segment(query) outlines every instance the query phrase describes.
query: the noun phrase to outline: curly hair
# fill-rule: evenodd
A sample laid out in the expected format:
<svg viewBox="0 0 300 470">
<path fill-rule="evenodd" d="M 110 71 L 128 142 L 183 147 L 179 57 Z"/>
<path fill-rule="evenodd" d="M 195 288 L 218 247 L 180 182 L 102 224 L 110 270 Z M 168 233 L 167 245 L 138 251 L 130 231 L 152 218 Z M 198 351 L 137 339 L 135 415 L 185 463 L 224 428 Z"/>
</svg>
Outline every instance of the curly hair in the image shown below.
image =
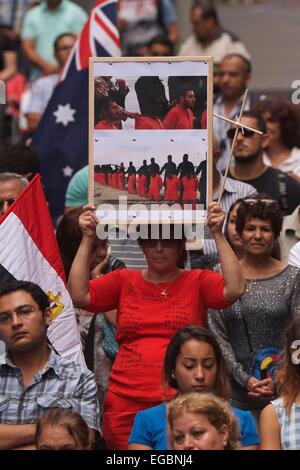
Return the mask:
<svg viewBox="0 0 300 470">
<path fill-rule="evenodd" d="M 294 364 L 292 360 L 292 355 L 291 348 L 293 341 L 300 340 L 300 318 L 298 315 L 288 327 L 286 331 L 286 336 L 285 349 L 282 364 L 277 374 L 275 383 L 278 387 L 284 405 L 287 409 L 289 416 L 291 413 L 292 406 L 295 401 L 300 389 L 300 364 Z"/>
<path fill-rule="evenodd" d="M 258 112 L 263 113 L 269 112 L 272 116 L 272 120 L 279 122 L 281 133 L 282 144 L 289 149 L 300 146 L 300 112 L 297 106 L 287 100 L 277 96 L 269 96 L 257 103 L 254 109 Z"/>
<path fill-rule="evenodd" d="M 181 416 L 186 412 L 204 416 L 213 427 L 220 431 L 225 424 L 228 429 L 228 441 L 225 447 L 225 450 L 235 450 L 240 448 L 240 433 L 237 421 L 235 416 L 231 410 L 229 404 L 223 399 L 217 397 L 212 394 L 204 393 L 190 393 L 192 394 L 181 395 L 170 402 L 167 406 L 168 428 L 171 444 L 172 446 L 172 437 L 174 420 Z"/>
<path fill-rule="evenodd" d="M 241 236 L 245 226 L 246 222 L 251 219 L 258 219 L 270 222 L 275 240 L 279 237 L 282 227 L 283 219 L 283 215 L 279 205 L 277 201 L 272 199 L 266 194 L 262 193 L 258 193 L 250 198 L 247 198 L 242 201 L 237 211 L 236 228 L 237 233 Z"/>
</svg>

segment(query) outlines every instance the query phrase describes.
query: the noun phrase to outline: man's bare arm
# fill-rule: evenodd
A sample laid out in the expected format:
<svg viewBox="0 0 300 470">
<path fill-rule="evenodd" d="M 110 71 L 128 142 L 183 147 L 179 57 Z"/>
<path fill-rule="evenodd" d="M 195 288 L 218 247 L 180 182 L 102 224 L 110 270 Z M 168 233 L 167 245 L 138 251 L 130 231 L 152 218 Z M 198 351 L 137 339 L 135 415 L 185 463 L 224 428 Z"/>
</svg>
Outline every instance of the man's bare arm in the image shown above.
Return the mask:
<svg viewBox="0 0 300 470">
<path fill-rule="evenodd" d="M 15 424 L 0 424 L 0 450 L 4 450 L 13 449 L 20 447 L 29 445 L 34 443 L 36 428 L 36 424 L 13 425 Z"/>
<path fill-rule="evenodd" d="M 35 40 L 33 39 L 24 39 L 22 42 L 22 47 L 25 55 L 32 65 L 39 67 L 44 75 L 47 75 L 58 72 L 58 66 L 51 64 L 46 61 L 40 56 L 36 50 L 35 45 Z"/>
</svg>

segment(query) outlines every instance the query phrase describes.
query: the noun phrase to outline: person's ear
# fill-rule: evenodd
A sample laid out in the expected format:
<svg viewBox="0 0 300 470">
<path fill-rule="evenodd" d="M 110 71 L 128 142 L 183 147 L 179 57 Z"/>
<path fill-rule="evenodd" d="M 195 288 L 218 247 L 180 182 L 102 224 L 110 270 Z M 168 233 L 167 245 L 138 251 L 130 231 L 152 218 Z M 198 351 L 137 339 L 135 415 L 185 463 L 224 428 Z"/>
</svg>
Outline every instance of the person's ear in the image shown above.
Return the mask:
<svg viewBox="0 0 300 470">
<path fill-rule="evenodd" d="M 268 147 L 270 142 L 270 137 L 268 133 L 266 133 L 262 135 L 262 142 L 261 147 L 264 149 Z"/>
<path fill-rule="evenodd" d="M 50 307 L 49 307 L 44 310 L 43 315 L 46 327 L 47 326 L 49 326 L 52 321 L 52 311 Z"/>
<path fill-rule="evenodd" d="M 228 426 L 224 424 L 221 428 L 220 430 L 220 434 L 222 437 L 222 441 L 224 448 L 226 448 L 228 444 L 229 436 L 229 431 Z"/>
</svg>

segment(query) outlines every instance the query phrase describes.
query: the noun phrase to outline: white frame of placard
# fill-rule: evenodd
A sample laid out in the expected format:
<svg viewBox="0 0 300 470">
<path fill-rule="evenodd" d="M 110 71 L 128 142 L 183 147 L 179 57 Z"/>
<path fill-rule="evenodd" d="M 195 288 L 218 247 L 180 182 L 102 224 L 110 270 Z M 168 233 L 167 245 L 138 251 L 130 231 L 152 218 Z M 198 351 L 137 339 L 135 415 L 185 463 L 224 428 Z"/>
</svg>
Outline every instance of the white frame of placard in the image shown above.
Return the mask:
<svg viewBox="0 0 300 470">
<path fill-rule="evenodd" d="M 94 131 L 95 133 L 94 124 L 95 119 L 94 98 L 94 79 L 99 73 L 95 74 L 95 65 L 100 63 L 105 64 L 105 72 L 107 69 L 107 64 L 112 68 L 115 64 L 144 63 L 148 68 L 152 64 L 158 62 L 162 64 L 170 66 L 174 63 L 179 63 L 186 62 L 190 65 L 195 62 L 196 63 L 203 62 L 207 67 L 207 140 L 207 205 L 212 199 L 213 175 L 213 82 L 213 57 L 203 56 L 192 56 L 190 57 L 122 57 L 113 57 L 107 58 L 91 57 L 89 60 L 89 189 L 88 198 L 90 204 L 94 204 Z M 206 211 L 201 211 L 201 217 L 194 213 L 200 211 L 192 211 L 191 217 L 193 221 L 204 222 Z M 181 76 L 189 76 L 193 75 L 197 76 L 198 74 L 185 73 Z M 144 223 L 149 223 L 149 218 L 145 219 Z M 115 76 L 114 72 L 111 72 L 110 76 Z M 103 73 L 103 76 L 108 76 L 107 73 Z M 127 212 L 127 221 L 130 222 Z M 126 75 L 122 75 L 122 78 L 126 78 Z M 137 133 L 142 131 L 134 130 Z"/>
</svg>

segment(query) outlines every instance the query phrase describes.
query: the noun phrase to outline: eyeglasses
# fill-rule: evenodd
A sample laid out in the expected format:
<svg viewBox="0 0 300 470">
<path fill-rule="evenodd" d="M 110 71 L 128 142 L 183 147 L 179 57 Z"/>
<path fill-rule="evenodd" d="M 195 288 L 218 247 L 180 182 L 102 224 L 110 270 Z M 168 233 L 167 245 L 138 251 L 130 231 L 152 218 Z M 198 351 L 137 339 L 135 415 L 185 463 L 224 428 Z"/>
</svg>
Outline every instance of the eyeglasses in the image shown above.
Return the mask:
<svg viewBox="0 0 300 470">
<path fill-rule="evenodd" d="M 23 306 L 17 307 L 15 311 L 11 311 L 3 312 L 0 313 L 0 325 L 4 325 L 7 324 L 12 323 L 14 313 L 17 317 L 19 317 L 24 318 L 34 312 L 37 309 L 33 306 L 29 305 L 25 305 Z"/>
<path fill-rule="evenodd" d="M 255 133 L 254 131 L 247 129 L 243 128 L 238 128 L 238 132 L 241 132 L 244 137 L 248 138 L 252 137 Z M 232 140 L 234 137 L 236 129 L 234 128 L 232 128 L 227 131 L 227 138 Z"/>
<path fill-rule="evenodd" d="M 169 248 L 179 243 L 181 243 L 181 240 L 179 239 L 141 239 L 141 241 L 142 245 L 147 247 L 152 248 L 156 247 L 159 242 L 163 248 Z"/>
<path fill-rule="evenodd" d="M 10 198 L 8 199 L 1 199 L 0 202 L 0 210 L 2 210 L 4 206 L 5 203 L 7 203 L 9 207 L 16 201 L 16 198 Z"/>
</svg>

